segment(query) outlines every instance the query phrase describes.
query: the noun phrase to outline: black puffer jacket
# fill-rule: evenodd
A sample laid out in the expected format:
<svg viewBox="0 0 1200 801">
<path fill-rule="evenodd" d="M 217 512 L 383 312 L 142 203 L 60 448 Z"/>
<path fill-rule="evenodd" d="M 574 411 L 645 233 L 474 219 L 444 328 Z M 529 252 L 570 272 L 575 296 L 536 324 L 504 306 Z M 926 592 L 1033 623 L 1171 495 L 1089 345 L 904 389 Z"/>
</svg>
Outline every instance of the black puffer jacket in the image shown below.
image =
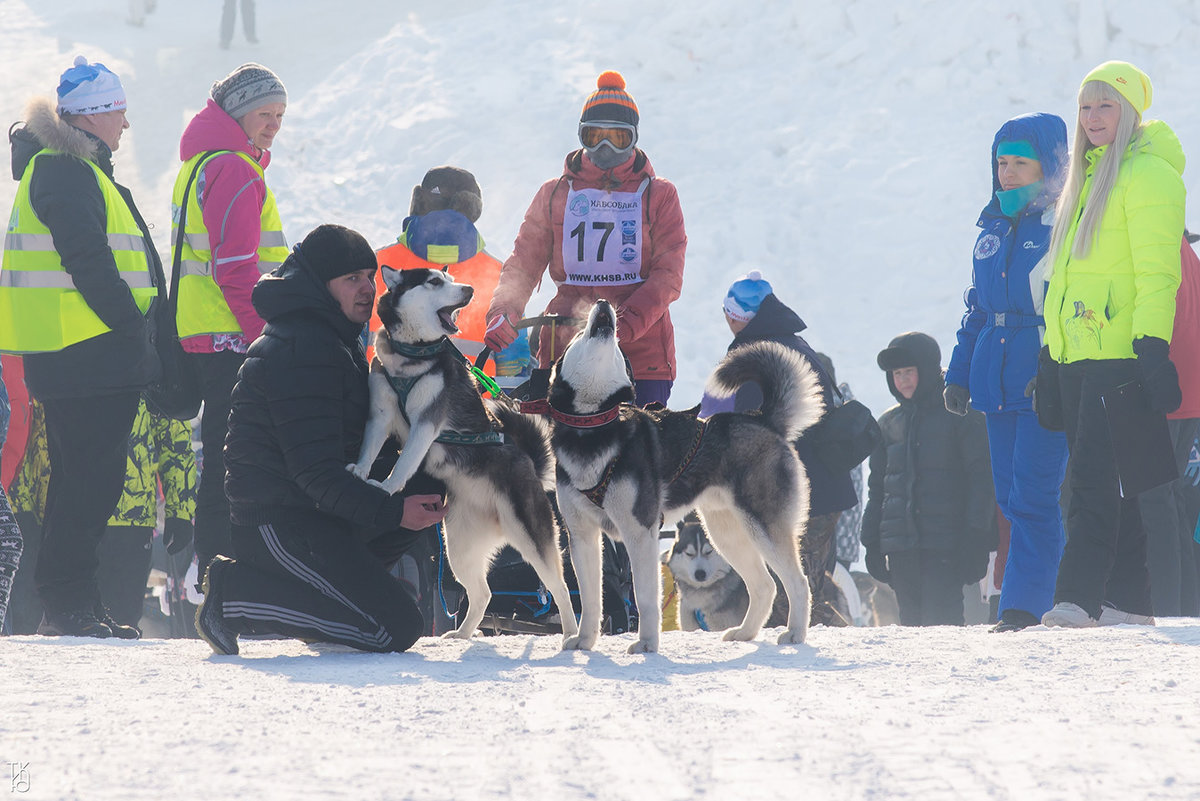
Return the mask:
<svg viewBox="0 0 1200 801">
<path fill-rule="evenodd" d="M 32 156 L 45 146 L 62 152 L 38 158 L 30 184 L 30 203 L 39 220 L 49 228 L 63 266 L 87 304 L 112 330 L 54 352 L 29 354 L 24 357 L 26 383 L 32 395 L 41 400 L 95 396 L 142 390 L 159 377 L 161 368 L 152 340 L 152 314 L 142 315 L 127 284 L 120 278 L 107 238 L 106 207 L 95 174 L 85 161 L 94 163 L 112 179 L 111 150 L 95 136 L 65 123 L 55 112 L 50 100 L 34 100 L 27 111 L 27 123 L 11 152 L 14 175 L 22 175 Z M 146 241 L 151 273 L 161 301 L 165 294 L 162 266 L 145 223 L 128 189 L 117 184 Z"/>
<path fill-rule="evenodd" d="M 354 524 L 365 541 L 381 531 L 397 528 L 403 515 L 403 493 L 392 496 L 347 472 L 346 465 L 357 459 L 368 411 L 368 368 L 359 336 L 363 327 L 348 320 L 322 282 L 301 265 L 295 251 L 284 264 L 258 282 L 251 295 L 255 308 L 267 322 L 261 336 L 250 346 L 233 393 L 225 451 L 226 487 L 235 524 L 257 525 L 299 513 L 330 515 L 332 525 Z"/>
<path fill-rule="evenodd" d="M 807 327 L 795 311 L 770 294 L 762 302 L 756 314 L 735 337 L 728 351 L 746 344 L 761 341 L 775 341 L 800 353 L 818 375 L 826 411 L 834 407 L 833 398 L 834 382 L 821 363 L 812 347 L 798 334 Z M 850 472 L 832 473 L 816 455 L 806 440 L 807 432 L 795 441 L 795 448 L 808 476 L 810 485 L 810 515 L 815 516 L 853 508 L 859 501 Z M 755 382 L 745 385 L 737 391 L 734 409 L 741 412 L 759 409 L 762 402 L 761 390 Z"/>
<path fill-rule="evenodd" d="M 919 549 L 951 552 L 961 564 L 986 565 L 987 552 L 994 548 L 996 509 L 984 415 L 972 409 L 964 418 L 946 411 L 943 400 L 944 383 L 940 365 L 940 349 L 932 338 L 922 333 L 908 333 L 895 338 L 887 349 L 879 354 L 879 365 L 885 372 L 889 389 L 900 403 L 886 410 L 879 419 L 884 441 L 869 460 L 868 498 L 863 517 L 862 542 L 867 549 L 887 554 Z M 890 370 L 906 366 L 918 367 L 918 387 L 911 399 L 904 399 L 895 388 Z"/>
</svg>

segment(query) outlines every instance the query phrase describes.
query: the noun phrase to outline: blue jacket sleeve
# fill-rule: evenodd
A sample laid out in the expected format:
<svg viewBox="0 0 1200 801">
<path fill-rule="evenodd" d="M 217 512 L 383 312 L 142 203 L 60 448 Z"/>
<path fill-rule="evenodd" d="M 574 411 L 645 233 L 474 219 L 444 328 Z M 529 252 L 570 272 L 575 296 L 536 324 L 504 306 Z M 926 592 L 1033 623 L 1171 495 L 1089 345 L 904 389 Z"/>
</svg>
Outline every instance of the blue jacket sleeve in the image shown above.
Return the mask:
<svg viewBox="0 0 1200 801">
<path fill-rule="evenodd" d="M 969 388 L 970 369 L 977 338 L 986 320 L 986 313 L 979 308 L 977 289 L 972 284 L 963 295 L 966 309 L 956 336 L 957 344 L 953 350 L 946 376 L 946 383 Z"/>
</svg>

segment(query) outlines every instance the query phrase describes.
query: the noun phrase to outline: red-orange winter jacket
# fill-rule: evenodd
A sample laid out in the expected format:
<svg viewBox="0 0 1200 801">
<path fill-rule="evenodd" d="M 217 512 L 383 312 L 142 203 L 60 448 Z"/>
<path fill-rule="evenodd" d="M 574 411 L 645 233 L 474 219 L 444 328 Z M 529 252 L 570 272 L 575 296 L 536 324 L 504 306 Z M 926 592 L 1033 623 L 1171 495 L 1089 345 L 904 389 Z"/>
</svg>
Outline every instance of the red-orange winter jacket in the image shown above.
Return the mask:
<svg viewBox="0 0 1200 801">
<path fill-rule="evenodd" d="M 545 311 L 582 318 L 595 299 L 606 298 L 618 308 L 618 337 L 637 379 L 674 379 L 676 375 L 674 332 L 668 307 L 681 293 L 687 237 L 677 191 L 671 182 L 657 177 L 644 152 L 637 150 L 634 157 L 610 171 L 600 170 L 578 149 L 567 156 L 563 175 L 542 185 L 533 200 L 518 233 L 511 255 L 505 263 L 487 315 L 489 320 L 502 313 L 515 322 L 524 315 L 525 306 L 547 268 L 558 289 Z M 652 178 L 643 196 L 642 284 L 612 286 L 566 286 L 562 254 L 563 225 L 569 180 L 576 189 L 593 188 L 634 193 L 646 177 Z M 542 330 L 538 352 L 542 367 L 549 367 L 570 341 L 576 329 L 545 326 Z"/>
<path fill-rule="evenodd" d="M 1177 369 L 1183 398 L 1182 404 L 1178 410 L 1166 416 L 1171 419 L 1200 418 L 1200 259 L 1186 239 L 1182 242 L 1181 257 L 1181 281 L 1176 298 L 1176 310 L 1169 354 Z"/>
</svg>

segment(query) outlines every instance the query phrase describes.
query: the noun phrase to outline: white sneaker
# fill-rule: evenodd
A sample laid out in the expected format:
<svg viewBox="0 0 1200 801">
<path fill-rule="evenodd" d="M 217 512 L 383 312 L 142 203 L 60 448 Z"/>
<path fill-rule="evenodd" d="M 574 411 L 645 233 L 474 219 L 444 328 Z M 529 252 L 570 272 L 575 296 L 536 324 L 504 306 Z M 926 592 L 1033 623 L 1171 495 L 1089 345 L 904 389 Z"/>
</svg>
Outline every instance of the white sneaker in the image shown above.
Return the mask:
<svg viewBox="0 0 1200 801">
<path fill-rule="evenodd" d="M 1112 626 L 1125 624 L 1151 626 L 1155 626 L 1156 622 L 1153 616 L 1136 614 L 1123 611 L 1105 603 L 1101 608 L 1099 626 Z"/>
<path fill-rule="evenodd" d="M 1048 627 L 1085 628 L 1094 627 L 1100 624 L 1097 620 L 1091 617 L 1078 605 L 1068 602 L 1057 602 L 1054 607 L 1042 616 L 1042 624 Z"/>
</svg>

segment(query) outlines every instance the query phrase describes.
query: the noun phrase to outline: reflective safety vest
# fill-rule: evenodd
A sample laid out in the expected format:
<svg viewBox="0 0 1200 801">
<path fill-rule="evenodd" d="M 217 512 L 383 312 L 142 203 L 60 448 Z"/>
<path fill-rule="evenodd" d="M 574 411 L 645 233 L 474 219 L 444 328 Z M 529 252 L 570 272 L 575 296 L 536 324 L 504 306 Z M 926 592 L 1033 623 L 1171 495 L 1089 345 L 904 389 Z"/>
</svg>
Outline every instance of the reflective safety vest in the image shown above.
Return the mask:
<svg viewBox="0 0 1200 801">
<path fill-rule="evenodd" d="M 458 335 L 450 338 L 459 350 L 471 360 L 483 350 L 483 341 L 486 330 L 485 315 L 498 282 L 502 263 L 482 249 L 465 261 L 448 264 L 439 264 L 422 259 L 411 251 L 402 240 L 377 252 L 377 261 L 380 266 L 386 265 L 398 270 L 422 268 L 439 270 L 445 267 L 456 283 L 470 284 L 474 289 L 472 300 L 457 316 Z M 381 268 L 376 273 L 377 299 L 386 292 Z M 369 324 L 371 331 L 377 331 L 382 325 L 376 308 Z M 490 375 L 494 374 L 494 363 L 489 359 L 484 371 Z M 368 359 L 373 355 L 373 348 L 369 348 Z"/>
<path fill-rule="evenodd" d="M 90 307 L 63 266 L 49 230 L 37 216 L 30 202 L 29 191 L 38 160 L 45 155 L 53 155 L 59 152 L 44 148 L 31 159 L 20 180 L 4 242 L 4 251 L 0 272 L 0 351 L 11 353 L 33 353 L 58 351 L 111 330 Z M 148 245 L 132 211 L 112 180 L 94 163 L 81 159 L 92 168 L 105 203 L 107 239 L 120 277 L 129 287 L 140 311 L 145 315 L 156 295 L 149 266 Z"/>
<path fill-rule="evenodd" d="M 203 214 L 194 185 L 188 196 L 177 302 L 177 327 L 180 338 L 208 334 L 244 334 L 213 276 L 213 260 L 209 234 L 204 224 Z M 257 255 L 260 274 L 266 274 L 282 264 L 289 254 L 274 194 L 263 180 L 266 194 L 260 217 L 261 234 Z M 209 151 L 195 156 L 183 164 L 174 187 L 172 203 L 172 244 L 176 243 L 180 208 L 184 192 L 198 161 L 208 162 L 211 158 L 236 151 Z M 263 168 L 250 155 L 238 152 L 240 156 L 263 178 Z"/>
</svg>

